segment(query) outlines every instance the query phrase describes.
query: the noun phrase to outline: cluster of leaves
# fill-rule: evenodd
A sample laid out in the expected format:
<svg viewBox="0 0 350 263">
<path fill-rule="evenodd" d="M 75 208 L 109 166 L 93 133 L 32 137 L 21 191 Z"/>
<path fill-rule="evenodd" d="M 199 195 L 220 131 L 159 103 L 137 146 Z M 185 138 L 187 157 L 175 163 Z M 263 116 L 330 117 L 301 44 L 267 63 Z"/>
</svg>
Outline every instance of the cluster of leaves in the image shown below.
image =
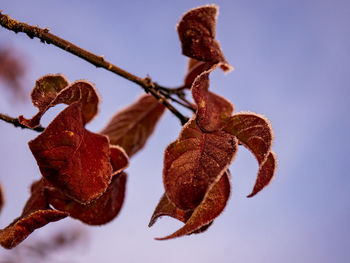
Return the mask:
<svg viewBox="0 0 350 263">
<path fill-rule="evenodd" d="M 151 227 L 159 216 L 165 215 L 175 218 L 185 223 L 183 227 L 174 233 L 158 239 L 162 240 L 205 231 L 223 210 L 227 203 L 230 193 L 230 179 L 228 168 L 235 157 L 239 143 L 246 146 L 255 156 L 259 164 L 258 176 L 252 192 L 248 197 L 252 197 L 266 186 L 271 180 L 274 174 L 276 163 L 276 156 L 271 150 L 273 136 L 271 126 L 268 120 L 264 117 L 255 113 L 243 112 L 232 115 L 234 108 L 230 102 L 209 90 L 209 74 L 219 67 L 224 71 L 229 71 L 233 68 L 226 61 L 219 44 L 215 39 L 216 16 L 218 11 L 216 6 L 211 5 L 194 9 L 184 15 L 177 27 L 182 46 L 183 54 L 190 58 L 185 84 L 191 87 L 192 96 L 197 106 L 196 112 L 182 130 L 178 139 L 166 148 L 164 158 L 163 179 L 165 192 L 155 210 L 150 222 Z"/>
<path fill-rule="evenodd" d="M 166 108 L 150 95 L 144 95 L 132 105 L 116 114 L 105 128 L 99 133 L 93 133 L 85 129 L 85 125 L 97 114 L 99 98 L 92 84 L 86 81 L 77 81 L 70 84 L 62 74 L 44 76 L 37 81 L 31 95 L 33 103 L 39 110 L 37 114 L 29 119 L 19 116 L 20 122 L 29 127 L 39 126 L 41 118 L 49 108 L 61 103 L 68 105 L 37 138 L 29 142 L 29 146 L 36 160 L 43 178 L 32 184 L 30 197 L 25 206 L 22 215 L 0 232 L 0 243 L 3 247 L 12 248 L 22 241 L 37 228 L 69 216 L 91 225 L 99 225 L 107 223 L 116 217 L 123 203 L 127 175 L 123 170 L 128 166 L 129 158 L 144 146 Z M 228 169 L 236 154 L 239 144 L 248 148 L 255 156 L 259 164 L 258 176 L 250 197 L 262 190 L 271 180 L 274 174 L 276 163 L 276 156 L 271 150 L 273 136 L 270 122 L 264 117 L 254 113 L 244 112 L 233 114 L 234 108 L 230 102 L 209 90 L 209 74 L 217 68 L 227 71 L 233 69 L 226 60 L 218 43 L 215 39 L 216 16 L 218 11 L 216 5 L 208 5 L 188 11 L 182 18 L 177 27 L 182 47 L 183 54 L 190 57 L 188 71 L 183 86 L 190 89 L 197 111 L 184 126 L 177 140 L 166 148 L 164 158 L 163 179 L 165 191 L 151 218 L 150 227 L 161 216 L 166 215 L 182 221 L 186 224 L 176 232 L 161 239 L 167 239 L 205 231 L 226 206 L 230 193 L 230 174 Z"/>
</svg>

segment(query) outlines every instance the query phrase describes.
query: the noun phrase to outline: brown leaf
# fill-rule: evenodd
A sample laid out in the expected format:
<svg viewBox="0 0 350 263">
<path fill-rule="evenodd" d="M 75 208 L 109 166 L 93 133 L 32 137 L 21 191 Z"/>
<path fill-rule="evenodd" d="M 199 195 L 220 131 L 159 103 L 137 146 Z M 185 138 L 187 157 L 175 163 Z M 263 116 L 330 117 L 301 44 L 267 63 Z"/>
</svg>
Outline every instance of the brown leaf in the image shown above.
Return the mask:
<svg viewBox="0 0 350 263">
<path fill-rule="evenodd" d="M 227 123 L 223 130 L 237 137 L 240 143 L 249 149 L 255 156 L 260 164 L 264 162 L 271 148 L 273 137 L 273 133 L 271 125 L 268 119 L 261 115 L 253 113 L 243 113 L 234 114 Z"/>
<path fill-rule="evenodd" d="M 0 244 L 5 248 L 9 249 L 15 247 L 31 234 L 35 230 L 51 222 L 54 222 L 62 219 L 68 216 L 68 213 L 60 211 L 50 209 L 48 204 L 42 192 L 42 188 L 45 184 L 45 180 L 41 180 L 34 183 L 31 188 L 31 196 L 27 202 L 24 208 L 21 216 L 13 221 L 9 226 L 1 230 L 0 231 Z"/>
<path fill-rule="evenodd" d="M 111 145 L 110 148 L 110 159 L 113 171 L 113 175 L 119 174 L 119 173 L 127 168 L 129 164 L 129 159 L 124 149 L 120 147 L 115 145 Z"/>
<path fill-rule="evenodd" d="M 184 82 L 185 87 L 190 88 L 191 88 L 193 82 L 197 76 L 210 69 L 213 65 L 213 64 L 206 62 L 201 61 L 190 58 L 189 60 L 187 72 L 185 77 Z"/>
<path fill-rule="evenodd" d="M 221 68 L 225 71 L 231 70 L 232 68 L 227 62 L 221 50 L 219 43 L 215 39 L 216 29 L 216 19 L 218 11 L 218 7 L 215 5 L 205 5 L 191 10 L 184 14 L 177 27 L 177 29 L 182 46 L 182 52 L 184 55 L 197 60 L 208 62 L 214 64 L 220 63 Z"/>
<path fill-rule="evenodd" d="M 31 95 L 34 106 L 38 108 L 39 112 L 30 119 L 27 119 L 22 116 L 19 116 L 19 120 L 22 124 L 32 128 L 38 126 L 40 123 L 41 118 L 48 109 L 58 104 L 63 103 L 68 105 L 78 101 L 82 103 L 83 121 L 84 125 L 88 122 L 97 114 L 99 99 L 94 87 L 93 84 L 86 81 L 77 81 L 69 85 L 68 81 L 62 74 L 57 74 L 55 75 L 48 75 L 44 76 L 37 81 Z"/>
<path fill-rule="evenodd" d="M 191 234 L 194 233 L 199 233 L 205 231 L 217 216 L 219 216 L 224 209 L 226 205 L 230 195 L 230 187 L 229 176 L 227 172 L 224 172 L 221 176 L 218 182 L 212 185 L 208 190 L 205 196 L 202 201 L 194 211 L 190 218 L 186 221 L 185 225 L 174 233 L 165 237 L 161 238 L 155 238 L 158 240 L 164 240 Z"/>
<path fill-rule="evenodd" d="M 10 249 L 16 246 L 29 236 L 33 231 L 46 225 L 46 224 L 60 220 L 64 218 L 68 215 L 67 213 L 55 210 L 39 210 L 25 216 L 23 216 L 17 219 L 10 225 L 4 229 L 0 230 L 0 244 L 5 248 Z"/>
<path fill-rule="evenodd" d="M 189 219 L 193 212 L 193 210 L 183 210 L 178 208 L 167 198 L 166 194 L 163 194 L 151 218 L 148 226 L 151 227 L 156 221 L 159 217 L 164 216 L 169 216 L 178 220 L 184 223 Z"/>
<path fill-rule="evenodd" d="M 264 188 L 270 183 L 273 177 L 276 170 L 277 163 L 277 159 L 276 154 L 272 151 L 271 150 L 268 156 L 264 163 L 260 166 L 257 178 L 252 192 L 246 197 L 252 197 L 255 195 Z"/>
<path fill-rule="evenodd" d="M 109 137 L 111 144 L 121 146 L 129 156 L 131 156 L 144 147 L 147 140 L 153 132 L 156 125 L 163 113 L 165 109 L 164 105 L 160 104 L 152 95 L 144 95 L 136 102 L 125 109 L 117 113 L 111 120 L 106 127 L 102 130 L 101 134 L 107 135 Z"/>
<path fill-rule="evenodd" d="M 113 169 L 111 162 L 111 154 L 108 137 L 90 132 L 84 128 L 84 119 L 82 113 L 82 102 L 75 102 L 62 111 L 38 137 L 28 143 L 33 154 L 36 159 L 42 174 L 51 184 L 60 189 L 69 197 L 81 203 L 87 203 L 101 196 L 106 190 L 111 181 L 113 174 Z M 118 148 L 113 149 L 113 157 L 114 155 Z M 112 165 L 116 166 L 114 160 Z M 125 152 L 120 152 L 121 156 Z"/>
<path fill-rule="evenodd" d="M 105 224 L 109 222 L 115 218 L 118 214 L 122 206 L 124 200 L 127 175 L 126 173 L 121 173 L 113 177 L 112 181 L 103 195 L 97 199 L 87 204 L 82 204 L 75 201 L 71 199 L 64 195 L 61 191 L 56 188 L 52 187 L 45 187 L 45 194 L 48 199 L 48 202 L 54 207 L 59 210 L 68 212 L 70 216 L 90 225 L 100 225 Z"/>
<path fill-rule="evenodd" d="M 163 175 L 163 181 L 167 197 L 179 208 L 184 210 L 196 208 L 202 200 L 208 189 L 227 169 L 229 165 L 232 161 L 237 151 L 237 139 L 233 136 L 225 132 L 221 131 L 210 133 L 206 133 L 202 132 L 196 123 L 195 119 L 191 119 L 184 127 L 178 139 L 167 147 L 165 151 Z"/>
<path fill-rule="evenodd" d="M 254 155 L 258 161 L 259 165 L 259 170 L 257 179 L 253 191 L 248 197 L 252 197 L 261 190 L 269 183 L 273 176 L 275 169 L 276 158 L 275 154 L 271 152 L 271 148 L 273 137 L 273 132 L 269 120 L 264 117 L 264 116 L 253 113 L 238 113 L 233 115 L 223 130 L 237 137 L 240 143 L 249 149 Z"/>
<path fill-rule="evenodd" d="M 234 110 L 234 106 L 230 102 L 224 98 L 216 94 L 209 91 L 209 76 L 210 72 L 214 70 L 215 66 L 208 70 L 209 71 L 204 72 L 196 78 L 192 85 L 192 95 L 197 105 L 197 110 L 196 115 L 198 126 L 203 130 L 207 132 L 217 131 L 223 128 L 231 117 Z"/>
</svg>

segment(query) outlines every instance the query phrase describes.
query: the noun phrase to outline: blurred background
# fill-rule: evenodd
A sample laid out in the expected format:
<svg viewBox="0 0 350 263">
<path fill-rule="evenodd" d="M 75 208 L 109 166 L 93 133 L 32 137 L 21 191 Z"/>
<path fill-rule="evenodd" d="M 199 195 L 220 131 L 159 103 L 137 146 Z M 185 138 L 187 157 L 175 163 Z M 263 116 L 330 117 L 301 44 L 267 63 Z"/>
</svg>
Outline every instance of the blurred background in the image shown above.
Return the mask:
<svg viewBox="0 0 350 263">
<path fill-rule="evenodd" d="M 350 157 L 349 153 L 350 103 L 350 0 L 265 0 L 214 1 L 220 8 L 217 26 L 217 37 L 227 59 L 236 69 L 227 76 L 218 70 L 211 75 L 211 89 L 232 101 L 237 111 L 251 111 L 263 114 L 271 120 L 275 135 L 273 148 L 279 159 L 278 170 L 272 183 L 254 198 L 246 199 L 255 181 L 258 167 L 256 159 L 242 147 L 230 168 L 232 176 L 232 193 L 227 207 L 206 233 L 166 241 L 156 241 L 152 238 L 168 235 L 183 225 L 171 218 L 163 217 L 149 230 L 147 224 L 163 191 L 162 178 L 163 149 L 177 137 L 181 127 L 179 121 L 169 113 L 164 116 L 146 147 L 133 158 L 128 173 L 126 200 L 120 214 L 112 223 L 99 227 L 90 227 L 70 218 L 50 224 L 36 231 L 16 249 L 10 251 L 0 248 L 0 261 L 13 262 L 39 262 L 29 256 L 14 260 L 23 248 L 52 241 L 51 237 L 66 233 L 84 233 L 80 245 L 52 251 L 46 262 L 192 262 L 289 263 L 330 262 L 345 263 L 350 262 L 349 246 L 350 242 Z M 45 1 L 41 0 L 27 1 L 12 0 L 0 2 L 2 12 L 18 20 L 48 28 L 54 33 L 84 48 L 141 77 L 148 75 L 155 81 L 165 86 L 174 87 L 182 84 L 188 60 L 182 55 L 175 26 L 184 12 L 209 2 L 192 0 L 164 1 Z M 14 84 L 1 77 L 0 84 L 0 112 L 16 117 L 21 114 L 29 118 L 37 111 L 30 103 L 29 95 L 37 78 L 49 73 L 63 73 L 69 80 L 86 79 L 94 83 L 102 99 L 99 114 L 87 128 L 92 131 L 99 132 L 115 112 L 132 102 L 143 92 L 138 86 L 102 69 L 98 69 L 84 61 L 51 45 L 44 45 L 38 40 L 0 28 L 0 51 L 19 57 L 21 74 Z M 19 215 L 28 196 L 31 182 L 40 178 L 39 169 L 26 143 L 37 136 L 36 132 L 18 129 L 0 120 L 0 180 L 4 188 L 6 203 L 0 215 L 0 228 L 5 227 Z M 48 112 L 43 119 L 43 126 L 47 125 L 65 106 L 58 106 Z M 0 71 L 10 63 L 0 55 Z"/>
</svg>

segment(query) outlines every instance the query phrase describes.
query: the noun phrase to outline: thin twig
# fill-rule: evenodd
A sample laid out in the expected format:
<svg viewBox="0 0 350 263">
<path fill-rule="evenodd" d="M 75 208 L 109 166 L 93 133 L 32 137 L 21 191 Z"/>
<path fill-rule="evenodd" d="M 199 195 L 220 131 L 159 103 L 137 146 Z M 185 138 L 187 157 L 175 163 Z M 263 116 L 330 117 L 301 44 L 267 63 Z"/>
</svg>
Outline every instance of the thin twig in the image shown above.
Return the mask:
<svg viewBox="0 0 350 263">
<path fill-rule="evenodd" d="M 20 127 L 24 129 L 29 129 L 35 131 L 40 132 L 44 131 L 45 128 L 41 126 L 38 126 L 34 128 L 31 128 L 24 125 L 19 122 L 18 118 L 14 118 L 4 114 L 0 113 L 0 119 L 15 126 L 16 127 Z"/>
<path fill-rule="evenodd" d="M 155 84 L 148 77 L 142 78 L 134 75 L 127 71 L 120 68 L 106 60 L 103 56 L 99 56 L 87 51 L 72 43 L 53 34 L 51 34 L 47 28 L 44 29 L 36 26 L 32 26 L 22 22 L 13 19 L 7 15 L 3 15 L 0 9 L 0 25 L 5 28 L 16 33 L 21 32 L 25 33 L 29 38 L 37 38 L 44 43 L 51 44 L 64 50 L 98 67 L 103 68 L 141 86 L 146 92 L 151 94 L 166 107 L 176 116 L 178 117 L 182 124 L 187 122 L 188 118 L 184 116 L 155 89 Z"/>
</svg>

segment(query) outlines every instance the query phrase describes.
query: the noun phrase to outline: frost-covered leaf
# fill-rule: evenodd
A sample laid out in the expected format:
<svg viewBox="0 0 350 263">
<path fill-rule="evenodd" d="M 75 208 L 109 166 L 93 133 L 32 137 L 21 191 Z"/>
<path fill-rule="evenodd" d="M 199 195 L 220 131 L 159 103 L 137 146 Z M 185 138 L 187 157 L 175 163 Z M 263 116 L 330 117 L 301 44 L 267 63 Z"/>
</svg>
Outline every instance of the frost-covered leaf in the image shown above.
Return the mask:
<svg viewBox="0 0 350 263">
<path fill-rule="evenodd" d="M 178 208 L 167 198 L 166 194 L 163 194 L 151 218 L 149 223 L 149 227 L 151 227 L 156 221 L 159 217 L 164 216 L 169 216 L 178 220 L 184 223 L 188 220 L 193 212 L 193 210 L 183 210 Z"/>
<path fill-rule="evenodd" d="M 252 113 L 246 113 L 237 113 L 232 116 L 224 128 L 224 130 L 237 137 L 240 143 L 249 149 L 255 156 L 260 164 L 264 162 L 271 148 L 273 137 L 273 132 L 269 120 L 263 116 L 258 114 Z"/>
<path fill-rule="evenodd" d="M 127 168 L 129 164 L 129 159 L 123 148 L 120 147 L 115 145 L 111 145 L 110 148 L 110 159 L 113 171 L 113 175 L 119 174 L 119 173 Z"/>
<path fill-rule="evenodd" d="M 277 163 L 277 159 L 276 154 L 272 151 L 271 150 L 265 161 L 260 167 L 258 173 L 258 174 L 253 190 L 247 197 L 252 197 L 255 195 L 264 188 L 270 183 L 273 177 L 276 170 Z"/>
<path fill-rule="evenodd" d="M 205 231 L 217 216 L 219 216 L 224 209 L 226 205 L 230 195 L 230 185 L 228 172 L 224 172 L 218 182 L 215 183 L 210 187 L 202 201 L 195 209 L 190 218 L 186 222 L 184 226 L 174 233 L 170 235 L 163 238 L 155 238 L 158 240 L 164 240 L 191 234 Z"/>
<path fill-rule="evenodd" d="M 177 26 L 177 29 L 182 46 L 182 52 L 184 55 L 197 60 L 207 62 L 214 64 L 220 63 L 221 68 L 225 71 L 231 70 L 232 68 L 227 62 L 221 50 L 219 43 L 215 40 L 216 28 L 216 19 L 218 11 L 218 7 L 215 5 L 207 5 L 192 9 L 184 14 Z"/>
<path fill-rule="evenodd" d="M 39 166 L 41 173 L 51 184 L 60 189 L 68 196 L 78 202 L 84 203 L 89 202 L 99 197 L 104 193 L 111 181 L 113 174 L 113 168 L 111 162 L 111 152 L 108 138 L 103 135 L 92 133 L 84 128 L 84 121 L 81 102 L 75 102 L 62 111 L 38 137 L 29 142 L 29 146 Z M 124 151 L 119 154 L 123 155 Z"/>
<path fill-rule="evenodd" d="M 87 204 L 82 204 L 75 201 L 71 199 L 66 196 L 58 189 L 53 187 L 49 187 L 45 188 L 45 195 L 48 199 L 48 202 L 55 208 L 59 210 L 68 212 L 70 216 L 90 225 L 100 225 L 105 224 L 109 222 L 115 218 L 118 214 L 122 206 L 124 200 L 127 175 L 126 173 L 121 173 L 113 177 L 112 181 L 103 195 L 97 199 Z"/>
<path fill-rule="evenodd" d="M 196 208 L 202 200 L 208 189 L 227 169 L 229 165 L 232 161 L 237 151 L 237 140 L 234 136 L 222 131 L 207 133 L 202 132 L 196 123 L 196 119 L 191 119 L 184 127 L 178 139 L 166 148 L 164 158 L 163 181 L 167 197 L 179 208 L 184 210 Z"/>
<path fill-rule="evenodd" d="M 36 84 L 31 95 L 34 106 L 38 108 L 39 112 L 30 119 L 27 119 L 22 116 L 19 116 L 19 121 L 23 124 L 29 127 L 35 127 L 39 125 L 42 116 L 49 108 L 61 103 L 68 104 L 68 105 L 78 101 L 82 103 L 83 119 L 84 124 L 90 121 L 96 114 L 98 110 L 99 97 L 98 96 L 93 85 L 86 81 L 77 81 L 69 85 L 68 81 L 62 74 L 57 74 L 55 75 L 47 75 L 37 80 Z"/>
<path fill-rule="evenodd" d="M 60 211 L 50 209 L 50 208 L 41 190 L 45 183 L 44 179 L 34 183 L 31 188 L 31 196 L 27 202 L 24 208 L 21 216 L 13 221 L 9 226 L 1 230 L 0 231 L 0 244 L 5 248 L 9 249 L 15 247 L 25 239 L 35 230 L 42 227 L 51 222 L 54 222 L 62 219 L 68 216 L 68 213 Z"/>
<path fill-rule="evenodd" d="M 226 123 L 230 118 L 234 110 L 234 106 L 229 101 L 222 97 L 214 93 L 209 91 L 209 75 L 211 71 L 215 69 L 213 66 L 211 69 L 203 73 L 196 78 L 192 85 L 192 95 L 197 105 L 197 110 L 196 114 L 197 122 L 201 129 L 208 132 L 217 131 L 226 125 Z"/>
<path fill-rule="evenodd" d="M 238 113 L 233 115 L 223 130 L 237 137 L 240 143 L 249 149 L 254 155 L 258 161 L 259 165 L 259 170 L 257 179 L 253 191 L 248 197 L 252 197 L 266 186 L 272 178 L 275 170 L 276 162 L 276 158 L 275 154 L 271 152 L 271 148 L 273 137 L 273 132 L 269 120 L 264 117 L 264 116 L 253 113 Z"/>
<path fill-rule="evenodd" d="M 155 127 L 163 113 L 165 109 L 164 105 L 160 104 L 152 95 L 144 95 L 133 104 L 116 114 L 102 131 L 101 133 L 109 137 L 111 144 L 121 146 L 129 156 L 131 156 L 144 147 L 147 140 L 153 132 Z"/>
<path fill-rule="evenodd" d="M 192 87 L 192 84 L 196 77 L 202 73 L 208 70 L 213 66 L 211 63 L 200 61 L 190 58 L 189 61 L 186 75 L 184 81 L 184 83 L 185 87 L 190 88 Z"/>
</svg>

